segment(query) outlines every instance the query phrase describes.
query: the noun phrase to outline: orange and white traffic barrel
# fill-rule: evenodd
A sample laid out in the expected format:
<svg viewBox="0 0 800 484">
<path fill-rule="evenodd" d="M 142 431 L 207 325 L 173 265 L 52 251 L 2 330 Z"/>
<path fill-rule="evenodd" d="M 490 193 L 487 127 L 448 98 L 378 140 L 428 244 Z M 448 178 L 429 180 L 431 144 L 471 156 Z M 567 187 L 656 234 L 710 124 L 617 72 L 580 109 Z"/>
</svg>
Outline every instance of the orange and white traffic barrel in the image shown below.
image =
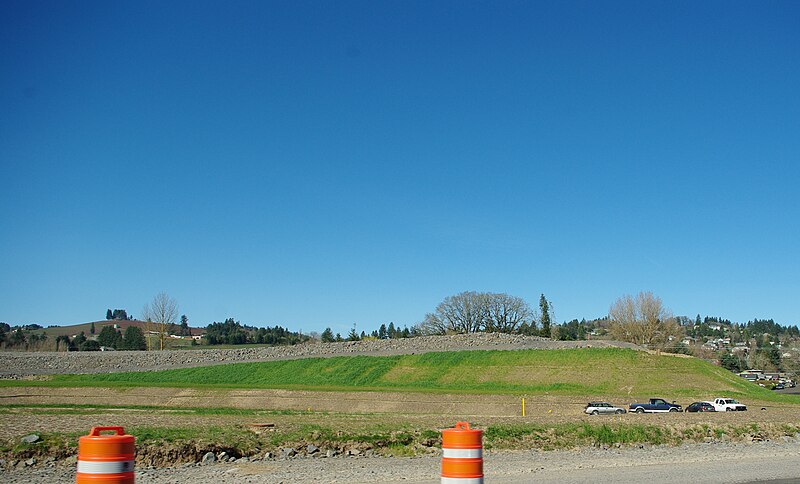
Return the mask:
<svg viewBox="0 0 800 484">
<path fill-rule="evenodd" d="M 471 430 L 468 422 L 457 422 L 454 428 L 444 429 L 442 433 L 442 463 L 441 484 L 483 484 L 482 430 Z"/>
<path fill-rule="evenodd" d="M 93 427 L 88 435 L 79 438 L 77 470 L 77 484 L 133 484 L 135 480 L 134 468 L 135 452 L 135 438 L 131 435 L 126 435 L 123 427 Z M 111 435 L 100 435 L 106 431 L 116 432 Z"/>
</svg>

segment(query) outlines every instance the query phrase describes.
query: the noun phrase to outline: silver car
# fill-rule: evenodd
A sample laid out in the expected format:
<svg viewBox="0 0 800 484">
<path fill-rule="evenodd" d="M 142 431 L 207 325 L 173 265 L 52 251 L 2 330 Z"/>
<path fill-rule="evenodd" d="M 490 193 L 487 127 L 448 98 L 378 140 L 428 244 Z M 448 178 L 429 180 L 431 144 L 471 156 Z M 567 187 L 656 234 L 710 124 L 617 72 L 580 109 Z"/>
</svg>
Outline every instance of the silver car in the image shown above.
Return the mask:
<svg viewBox="0 0 800 484">
<path fill-rule="evenodd" d="M 609 403 L 605 402 L 589 402 L 584 411 L 587 414 L 593 415 L 606 414 L 623 414 L 627 411 L 623 408 L 614 406 Z"/>
</svg>

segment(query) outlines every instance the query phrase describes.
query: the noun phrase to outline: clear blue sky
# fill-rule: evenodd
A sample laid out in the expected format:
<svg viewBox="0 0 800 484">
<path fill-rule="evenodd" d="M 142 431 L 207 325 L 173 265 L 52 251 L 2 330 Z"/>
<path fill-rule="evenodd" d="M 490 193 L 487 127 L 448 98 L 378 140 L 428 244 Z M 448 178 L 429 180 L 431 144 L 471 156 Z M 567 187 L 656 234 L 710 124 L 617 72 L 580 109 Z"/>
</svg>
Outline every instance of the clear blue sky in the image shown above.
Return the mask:
<svg viewBox="0 0 800 484">
<path fill-rule="evenodd" d="M 650 289 L 677 315 L 716 315 L 743 322 L 758 316 L 786 324 L 800 323 L 800 4 L 796 2 L 542 2 L 526 1 L 204 2 L 10 1 L 0 2 L 0 320 L 13 324 L 72 324 L 103 318 L 106 308 L 124 308 L 136 317 L 157 292 L 167 291 L 196 327 L 231 317 L 249 325 L 282 325 L 302 331 L 376 329 L 380 323 L 415 324 L 445 297 L 466 290 L 505 292 L 535 303 L 542 292 L 554 303 L 557 321 L 603 316 L 617 297 Z"/>
</svg>

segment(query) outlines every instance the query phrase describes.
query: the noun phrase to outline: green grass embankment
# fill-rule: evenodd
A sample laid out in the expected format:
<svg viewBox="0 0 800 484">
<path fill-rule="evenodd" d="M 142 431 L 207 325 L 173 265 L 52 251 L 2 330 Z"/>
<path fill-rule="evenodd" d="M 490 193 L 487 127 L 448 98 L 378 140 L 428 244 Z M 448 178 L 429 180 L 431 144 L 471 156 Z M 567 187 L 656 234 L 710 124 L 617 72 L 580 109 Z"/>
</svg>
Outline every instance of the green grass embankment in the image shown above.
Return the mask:
<svg viewBox="0 0 800 484">
<path fill-rule="evenodd" d="M 322 391 L 405 391 L 435 393 L 506 394 L 583 396 L 592 395 L 608 398 L 624 396 L 654 396 L 704 398 L 721 395 L 800 404 L 797 396 L 778 395 L 752 384 L 725 370 L 698 359 L 653 354 L 625 349 L 590 349 L 562 350 L 478 351 L 447 352 L 378 357 L 372 356 L 336 357 L 222 365 L 159 371 L 79 375 L 56 375 L 45 381 L 22 381 L 0 382 L 4 386 L 174 387 L 317 390 Z"/>
</svg>

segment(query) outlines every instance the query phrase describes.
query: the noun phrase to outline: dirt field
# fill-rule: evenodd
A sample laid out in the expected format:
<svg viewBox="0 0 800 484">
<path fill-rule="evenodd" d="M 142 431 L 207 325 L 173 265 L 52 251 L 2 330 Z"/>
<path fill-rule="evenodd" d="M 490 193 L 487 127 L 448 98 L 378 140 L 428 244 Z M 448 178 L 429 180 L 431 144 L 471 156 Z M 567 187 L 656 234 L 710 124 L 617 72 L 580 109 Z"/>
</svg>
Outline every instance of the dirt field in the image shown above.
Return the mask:
<svg viewBox="0 0 800 484">
<path fill-rule="evenodd" d="M 397 413 L 461 415 L 511 416 L 521 414 L 521 398 L 507 395 L 449 395 L 403 392 L 338 392 L 271 390 L 216 390 L 169 388 L 134 388 L 127 390 L 108 388 L 71 388 L 9 387 L 0 389 L 0 401 L 4 404 L 86 404 L 111 405 L 142 405 L 178 408 L 193 407 L 215 407 L 360 413 Z M 532 412 L 546 407 L 550 410 L 562 413 L 563 399 L 538 398 L 526 401 L 527 408 Z"/>
<path fill-rule="evenodd" d="M 298 408 L 304 412 L 264 417 L 284 429 L 293 429 L 309 424 L 322 424 L 355 432 L 389 421 L 416 428 L 439 429 L 450 427 L 458 420 L 468 420 L 480 428 L 499 423 L 531 423 L 550 425 L 578 422 L 619 422 L 679 426 L 707 424 L 711 426 L 728 424 L 743 425 L 757 424 L 761 425 L 800 424 L 800 412 L 796 406 L 759 405 L 755 402 L 749 402 L 751 410 L 747 412 L 646 414 L 628 414 L 617 416 L 589 416 L 582 413 L 583 405 L 562 397 L 552 397 L 534 402 L 526 402 L 526 416 L 522 418 L 520 403 L 511 397 L 477 396 L 476 402 L 463 404 L 465 409 L 511 409 L 506 413 L 442 411 L 450 403 L 439 403 L 437 399 L 447 400 L 448 395 L 404 394 L 327 394 L 323 392 L 298 392 L 304 395 L 281 395 L 299 407 L 314 402 L 322 405 L 321 398 L 340 403 L 350 410 L 338 411 Z M 194 406 L 171 395 L 158 395 L 163 389 L 137 389 L 136 393 L 107 394 L 103 399 L 93 399 L 79 389 L 35 389 L 2 389 L 2 402 L 14 404 L 60 402 L 110 404 L 148 405 L 167 404 L 163 410 L 115 409 L 85 410 L 90 415 L 49 414 L 44 410 L 35 412 L 28 408 L 10 408 L 8 414 L 0 416 L 0 439 L 7 439 L 33 432 L 85 432 L 90 425 L 120 425 L 128 427 L 220 426 L 245 427 L 259 419 L 252 416 L 175 414 L 174 410 Z M 379 403 L 393 397 L 399 400 L 386 403 L 387 408 L 404 407 L 410 411 L 374 412 Z M 360 413 L 349 397 L 374 411 Z M 10 399 L 9 390 L 36 390 Z M 210 393 L 202 398 L 219 403 Z M 462 399 L 474 396 L 456 395 Z M 498 397 L 501 403 L 491 402 Z"/>
<path fill-rule="evenodd" d="M 159 406 L 169 408 L 217 408 L 221 407 L 251 409 L 312 411 L 319 412 L 458 415 L 491 417 L 516 417 L 522 414 L 522 397 L 510 395 L 438 394 L 406 392 L 340 392 L 272 390 L 158 388 L 134 388 L 128 389 L 96 388 L 0 387 L 0 404 L 81 404 L 147 406 Z M 537 396 L 525 399 L 526 415 L 533 418 L 580 417 L 586 402 L 575 397 Z M 751 410 L 748 415 L 761 412 L 765 415 L 785 414 L 787 409 L 797 413 L 797 406 L 777 404 L 773 402 L 746 402 Z M 632 402 L 614 402 L 622 406 Z M 687 406 L 690 402 L 680 402 Z"/>
</svg>

